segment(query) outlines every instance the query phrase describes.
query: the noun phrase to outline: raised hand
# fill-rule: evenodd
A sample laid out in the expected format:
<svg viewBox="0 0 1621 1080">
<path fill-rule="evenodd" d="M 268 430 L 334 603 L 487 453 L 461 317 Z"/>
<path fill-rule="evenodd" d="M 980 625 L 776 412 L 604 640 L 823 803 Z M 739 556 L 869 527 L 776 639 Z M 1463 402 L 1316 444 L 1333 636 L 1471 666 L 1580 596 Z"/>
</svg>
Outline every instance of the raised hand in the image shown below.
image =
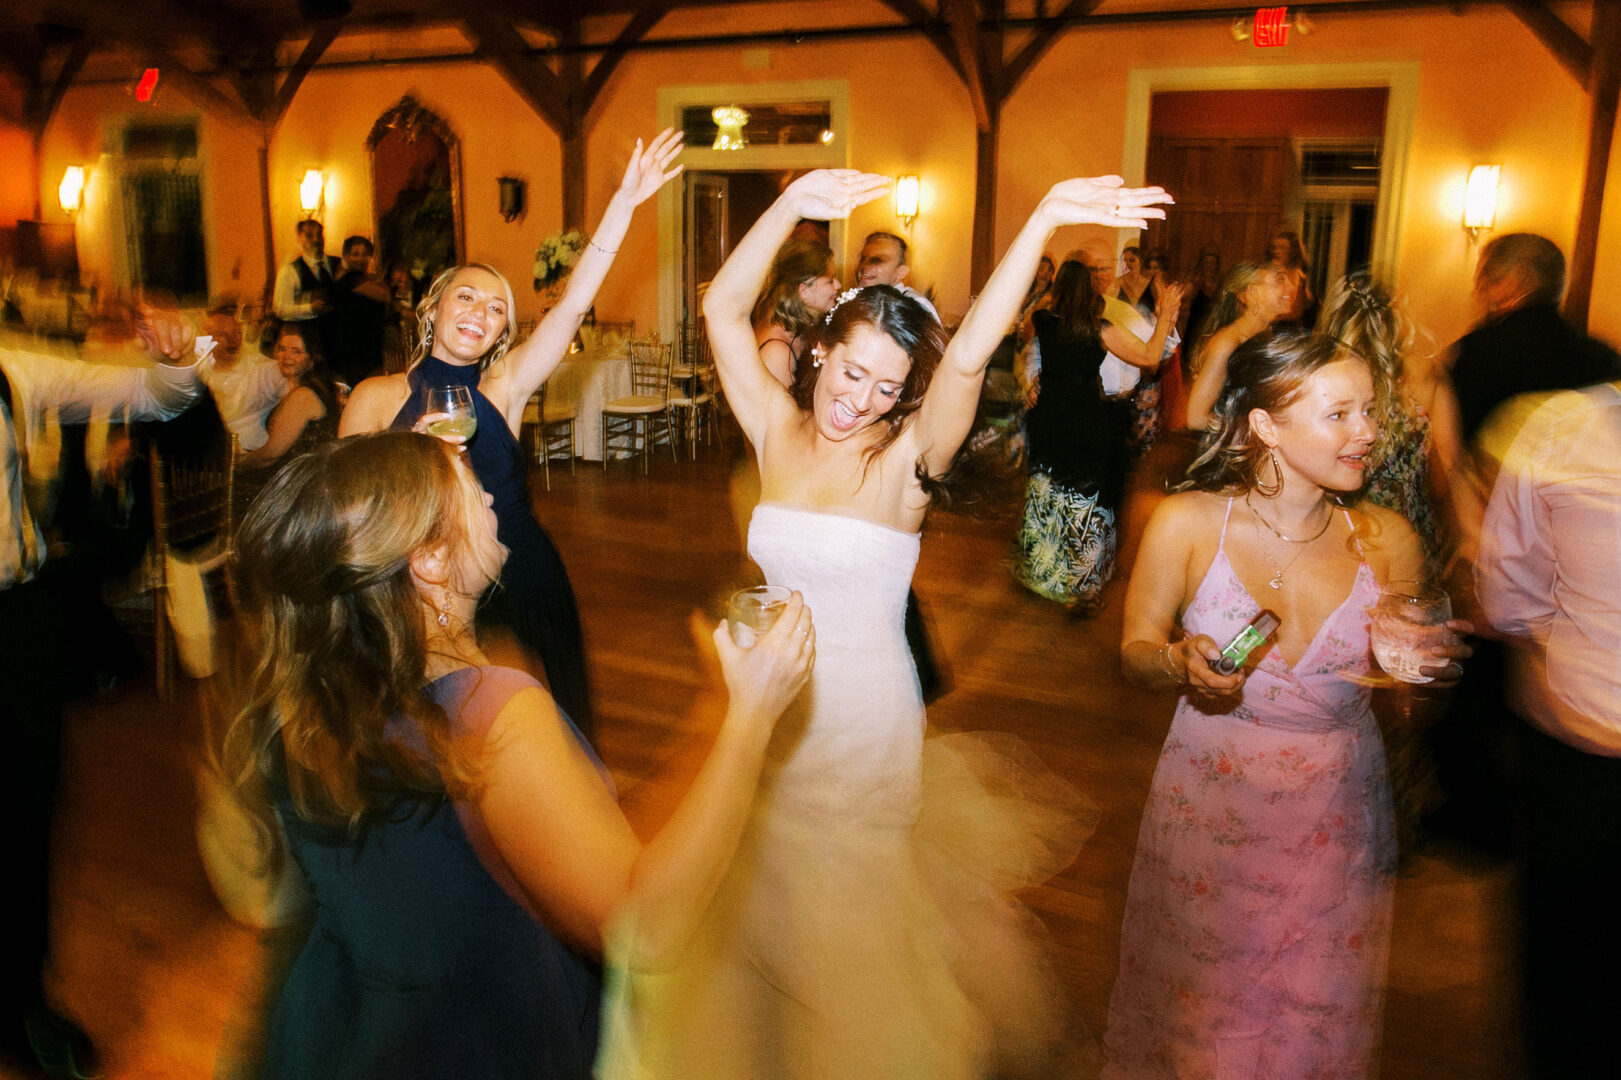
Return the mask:
<svg viewBox="0 0 1621 1080">
<path fill-rule="evenodd" d="M 1108 176 L 1072 179 L 1054 185 L 1037 209 L 1050 227 L 1081 224 L 1092 224 L 1122 228 L 1146 228 L 1149 219 L 1164 219 L 1166 213 L 1157 206 L 1175 201 L 1162 187 L 1125 188 L 1121 176 Z"/>
<path fill-rule="evenodd" d="M 195 338 L 195 332 L 191 324 L 174 309 L 159 309 L 143 302 L 137 306 L 135 326 L 138 335 L 149 350 L 172 360 L 187 359 Z"/>
<path fill-rule="evenodd" d="M 783 205 L 799 217 L 820 220 L 845 219 L 857 207 L 881 197 L 889 191 L 890 178 L 881 174 L 863 173 L 849 168 L 811 171 L 790 184 L 781 198 Z"/>
<path fill-rule="evenodd" d="M 1186 289 L 1182 284 L 1165 282 L 1159 285 L 1157 289 L 1156 306 L 1156 314 L 1158 318 L 1174 321 L 1178 314 Z"/>
<path fill-rule="evenodd" d="M 680 174 L 685 166 L 677 165 L 671 170 L 670 165 L 683 149 L 683 133 L 673 128 L 667 128 L 654 139 L 651 145 L 644 150 L 642 141 L 638 139 L 621 183 L 620 192 L 631 200 L 633 205 L 639 205 L 654 194 L 666 183 Z"/>
</svg>

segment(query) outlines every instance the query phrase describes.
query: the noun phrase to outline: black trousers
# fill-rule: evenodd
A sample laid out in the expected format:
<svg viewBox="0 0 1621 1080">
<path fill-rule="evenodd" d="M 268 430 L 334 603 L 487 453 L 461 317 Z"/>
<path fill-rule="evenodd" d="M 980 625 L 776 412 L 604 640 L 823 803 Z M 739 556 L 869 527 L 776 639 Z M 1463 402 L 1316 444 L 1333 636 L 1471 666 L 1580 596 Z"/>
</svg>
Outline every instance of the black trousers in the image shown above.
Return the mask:
<svg viewBox="0 0 1621 1080">
<path fill-rule="evenodd" d="M 1522 723 L 1520 727 L 1527 848 L 1522 899 L 1524 1006 L 1530 1076 L 1550 1080 L 1621 1077 L 1621 1039 L 1614 1030 L 1621 1013 L 1621 759 L 1585 753 Z"/>
<path fill-rule="evenodd" d="M 48 952 L 50 835 L 61 768 L 62 705 L 74 688 L 70 673 L 70 627 L 61 598 L 45 580 L 0 589 L 0 750 L 0 891 L 9 912 L 0 934 L 0 1022 L 6 1023 L 43 1004 L 43 967 Z"/>
</svg>

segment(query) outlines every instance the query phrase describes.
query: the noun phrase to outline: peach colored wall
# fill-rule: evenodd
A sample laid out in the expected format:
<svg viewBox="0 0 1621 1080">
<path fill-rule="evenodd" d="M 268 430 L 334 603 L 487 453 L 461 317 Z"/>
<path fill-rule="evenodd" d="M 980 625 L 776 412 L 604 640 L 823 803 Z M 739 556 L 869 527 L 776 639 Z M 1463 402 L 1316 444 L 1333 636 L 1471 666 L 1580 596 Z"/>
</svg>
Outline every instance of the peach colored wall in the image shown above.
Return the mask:
<svg viewBox="0 0 1621 1080">
<path fill-rule="evenodd" d="M 1462 16 L 1441 12 L 1349 16 L 1313 12 L 1316 31 L 1274 51 L 1235 45 L 1223 24 L 1201 23 L 1088 30 L 1062 36 L 1003 109 L 996 223 L 997 247 L 1005 246 L 1048 185 L 1067 176 L 1122 170 L 1128 76 L 1135 69 L 1416 61 L 1420 66 L 1418 100 L 1395 268 L 1417 318 L 1444 344 L 1468 326 L 1472 250 L 1460 226 L 1462 180 L 1470 164 L 1495 161 L 1505 168 L 1498 229 L 1542 231 L 1568 250 L 1573 237 L 1585 141 L 1587 97 L 1516 18 L 1495 8 L 1470 8 Z M 918 284 L 935 287 L 943 311 L 966 307 L 974 177 L 974 129 L 966 91 L 932 45 L 914 36 L 844 42 L 633 53 L 615 70 L 592 114 L 586 168 L 587 227 L 593 225 L 612 193 L 634 138 L 652 133 L 659 86 L 844 78 L 850 86 L 849 162 L 866 169 L 923 176 L 925 204 L 913 230 Z M 494 71 L 470 64 L 317 72 L 306 81 L 271 145 L 272 211 L 278 261 L 290 256 L 298 179 L 309 166 L 329 170 L 328 234 L 372 230 L 363 142 L 375 117 L 411 89 L 462 135 L 464 211 L 468 257 L 495 263 L 519 284 L 519 314 L 533 314 L 533 296 L 524 288 L 537 242 L 562 225 L 559 201 L 560 147 L 557 138 Z M 204 125 L 211 220 L 210 274 L 223 287 L 238 257 L 245 289 L 261 284 L 253 135 L 213 119 Z M 893 22 L 896 16 L 875 0 L 845 4 L 782 4 L 682 11 L 660 24 L 654 36 L 777 29 L 837 22 Z M 640 211 L 598 302 L 604 317 L 635 317 L 646 325 L 657 312 L 657 228 L 651 203 Z M 46 140 L 44 177 L 95 149 L 103 121 L 134 108 L 118 91 L 92 87 L 71 91 Z M 1616 185 L 1604 223 L 1593 309 L 1594 331 L 1621 338 L 1621 185 Z M 528 218 L 509 226 L 498 217 L 495 178 L 506 173 L 530 180 Z M 851 248 L 870 229 L 895 227 L 891 209 L 881 204 L 859 210 L 849 230 Z M 1104 230 L 1068 229 L 1050 245 L 1060 254 L 1092 235 L 1115 242 Z M 171 88 L 164 103 L 185 105 Z"/>
<path fill-rule="evenodd" d="M 23 115 L 23 94 L 13 75 L 0 70 L 0 162 L 6 163 L 0 170 L 0 227 L 7 227 L 15 224 L 18 219 L 32 219 L 35 205 L 34 152 L 32 137 L 26 128 L 4 117 Z"/>
</svg>

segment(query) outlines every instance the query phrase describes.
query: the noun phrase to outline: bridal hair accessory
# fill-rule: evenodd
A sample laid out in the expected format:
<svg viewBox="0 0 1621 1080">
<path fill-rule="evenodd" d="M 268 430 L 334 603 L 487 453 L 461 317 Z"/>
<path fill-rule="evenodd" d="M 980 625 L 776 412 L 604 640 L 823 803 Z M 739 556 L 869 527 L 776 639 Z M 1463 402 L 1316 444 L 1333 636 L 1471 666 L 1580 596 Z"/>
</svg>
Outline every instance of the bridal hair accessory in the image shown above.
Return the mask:
<svg viewBox="0 0 1621 1080">
<path fill-rule="evenodd" d="M 834 314 L 840 306 L 857 295 L 861 291 L 861 287 L 857 286 L 848 289 L 838 295 L 833 305 L 829 310 L 824 318 L 824 324 L 830 324 Z"/>
<path fill-rule="evenodd" d="M 1255 489 L 1268 499 L 1275 498 L 1281 493 L 1284 485 L 1284 479 L 1274 451 L 1268 448 L 1266 460 L 1257 465 L 1255 484 Z M 1263 479 L 1265 463 L 1270 462 L 1274 478 L 1270 488 Z"/>
</svg>

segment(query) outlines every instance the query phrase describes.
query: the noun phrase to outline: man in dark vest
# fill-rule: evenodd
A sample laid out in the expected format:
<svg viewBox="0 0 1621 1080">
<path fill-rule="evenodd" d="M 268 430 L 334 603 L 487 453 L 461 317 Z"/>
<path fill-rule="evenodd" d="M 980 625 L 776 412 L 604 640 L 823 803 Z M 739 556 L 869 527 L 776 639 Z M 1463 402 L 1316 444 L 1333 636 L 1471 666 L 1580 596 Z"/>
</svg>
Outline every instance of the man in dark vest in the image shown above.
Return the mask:
<svg viewBox="0 0 1621 1080">
<path fill-rule="evenodd" d="M 339 346 L 339 334 L 336 317 L 335 284 L 342 271 L 340 259 L 324 254 L 324 228 L 320 222 L 312 219 L 299 222 L 295 229 L 301 254 L 282 267 L 277 276 L 274 293 L 273 311 L 277 318 L 289 322 L 314 321 L 321 344 L 323 357 L 329 364 L 333 362 L 335 349 Z"/>
</svg>

